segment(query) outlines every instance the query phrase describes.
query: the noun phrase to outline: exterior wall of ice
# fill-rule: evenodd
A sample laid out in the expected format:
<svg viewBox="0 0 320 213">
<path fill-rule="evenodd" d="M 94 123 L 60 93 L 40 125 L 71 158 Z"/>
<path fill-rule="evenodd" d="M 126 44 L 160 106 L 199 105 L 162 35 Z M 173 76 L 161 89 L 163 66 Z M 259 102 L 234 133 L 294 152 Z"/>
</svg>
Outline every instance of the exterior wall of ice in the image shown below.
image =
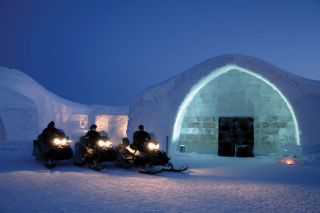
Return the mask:
<svg viewBox="0 0 320 213">
<path fill-rule="evenodd" d="M 95 119 L 97 127 L 97 131 L 102 131 L 107 132 L 108 135 L 113 137 L 111 139 L 114 143 L 118 144 L 120 143 L 122 138 L 127 136 L 126 134 L 128 122 L 128 116 L 126 115 L 97 115 Z"/>
<path fill-rule="evenodd" d="M 15 102 L 4 105 L 0 104 L 0 119 L 1 117 L 0 131 L 3 133 L 0 133 L 0 140 L 6 139 L 19 140 L 23 140 L 30 139 L 34 138 L 38 131 L 39 126 L 38 125 L 38 111 L 35 103 L 31 100 L 21 95 L 10 92 L 10 98 Z M 0 94 L 1 99 L 3 94 Z"/>
<path fill-rule="evenodd" d="M 257 155 L 266 155 L 279 152 L 280 148 L 286 145 L 296 145 L 295 130 L 292 116 L 286 104 L 282 98 L 272 87 L 261 80 L 249 74 L 235 70 L 232 70 L 214 79 L 201 89 L 195 96 L 189 105 L 187 109 L 181 125 L 181 131 L 179 139 L 179 145 L 185 145 L 186 152 L 211 153 L 217 153 L 218 147 L 218 121 L 221 116 L 239 117 L 244 116 L 249 116 L 254 118 L 254 153 Z"/>
<path fill-rule="evenodd" d="M 64 110 L 56 112 L 56 118 L 53 120 L 56 121 L 56 127 L 63 129 L 66 133 L 72 140 L 76 141 L 83 135 L 88 131 L 91 124 L 96 124 L 98 128 L 97 127 L 97 131 L 102 131 L 106 132 L 112 141 L 116 144 L 120 143 L 122 138 L 127 136 L 126 133 L 128 121 L 128 115 L 124 114 L 125 115 L 117 115 L 109 114 L 106 112 L 102 114 L 96 114 L 93 106 L 92 110 L 81 111 L 81 113 L 78 109 L 76 114 L 75 109 L 70 106 L 66 106 Z"/>
<path fill-rule="evenodd" d="M 4 127 L 1 117 L 0 118 L 0 141 L 6 139 L 6 136 Z"/>
</svg>

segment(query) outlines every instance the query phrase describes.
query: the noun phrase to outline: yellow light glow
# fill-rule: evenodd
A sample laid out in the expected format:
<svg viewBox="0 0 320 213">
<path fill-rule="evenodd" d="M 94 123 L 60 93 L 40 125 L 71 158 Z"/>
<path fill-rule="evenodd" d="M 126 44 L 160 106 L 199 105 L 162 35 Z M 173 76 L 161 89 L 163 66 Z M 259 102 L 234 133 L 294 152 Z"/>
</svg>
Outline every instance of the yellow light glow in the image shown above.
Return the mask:
<svg viewBox="0 0 320 213">
<path fill-rule="evenodd" d="M 148 145 L 147 144 L 149 150 L 158 150 L 160 146 L 158 146 L 160 145 L 153 142 L 149 142 Z"/>
<path fill-rule="evenodd" d="M 107 141 L 105 142 L 106 146 L 107 147 L 112 147 L 112 142 L 111 141 Z"/>
<path fill-rule="evenodd" d="M 287 158 L 282 158 L 281 161 L 282 164 L 289 165 L 294 165 L 296 163 L 294 158 L 285 157 Z"/>
<path fill-rule="evenodd" d="M 53 142 L 56 146 L 57 145 L 60 143 L 60 139 L 58 138 L 54 138 Z"/>
<path fill-rule="evenodd" d="M 54 144 L 57 145 L 62 145 L 62 146 L 67 144 L 67 142 L 66 138 L 61 138 L 63 139 L 58 138 L 54 138 L 53 141 Z"/>
<path fill-rule="evenodd" d="M 99 140 L 97 144 L 99 144 L 97 145 L 101 147 L 105 146 L 105 142 L 103 140 Z"/>
<path fill-rule="evenodd" d="M 98 146 L 101 147 L 112 147 L 112 142 L 109 141 L 99 140 L 97 143 Z"/>
<path fill-rule="evenodd" d="M 67 144 L 67 140 L 68 139 L 65 138 L 61 139 L 61 143 L 62 145 L 66 145 Z"/>
</svg>

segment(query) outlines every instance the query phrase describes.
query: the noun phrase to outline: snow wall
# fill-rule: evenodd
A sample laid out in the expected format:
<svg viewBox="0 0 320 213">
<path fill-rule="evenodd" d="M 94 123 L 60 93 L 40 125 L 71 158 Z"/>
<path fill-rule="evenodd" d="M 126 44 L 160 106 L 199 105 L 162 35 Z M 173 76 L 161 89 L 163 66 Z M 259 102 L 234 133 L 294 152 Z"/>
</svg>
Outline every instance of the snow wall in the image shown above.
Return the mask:
<svg viewBox="0 0 320 213">
<path fill-rule="evenodd" d="M 162 146 L 167 148 L 172 153 L 179 152 L 179 145 L 186 145 L 186 152 L 217 153 L 218 129 L 218 119 L 222 116 L 249 116 L 254 118 L 254 138 L 255 142 L 254 151 L 256 155 L 269 155 L 287 151 L 296 154 L 300 148 L 305 151 L 320 144 L 318 138 L 320 114 L 320 82 L 303 78 L 284 71 L 260 59 L 248 56 L 236 54 L 231 54 L 211 58 L 164 82 L 147 89 L 138 96 L 130 107 L 128 129 L 128 135 L 132 135 L 139 124 L 144 124 L 146 130 L 155 134 Z"/>
<path fill-rule="evenodd" d="M 128 107 L 116 107 L 96 105 L 91 106 L 75 103 L 64 99 L 50 92 L 28 76 L 17 70 L 0 67 L 0 140 L 6 139 L 11 140 L 31 140 L 37 137 L 41 130 L 46 127 L 51 120 L 55 121 L 56 127 L 64 130 L 71 139 L 76 140 L 87 131 L 89 127 L 92 123 L 97 123 L 99 131 L 106 131 L 111 138 L 115 143 L 119 143 L 123 137 L 126 137 L 126 133 L 128 118 Z"/>
</svg>

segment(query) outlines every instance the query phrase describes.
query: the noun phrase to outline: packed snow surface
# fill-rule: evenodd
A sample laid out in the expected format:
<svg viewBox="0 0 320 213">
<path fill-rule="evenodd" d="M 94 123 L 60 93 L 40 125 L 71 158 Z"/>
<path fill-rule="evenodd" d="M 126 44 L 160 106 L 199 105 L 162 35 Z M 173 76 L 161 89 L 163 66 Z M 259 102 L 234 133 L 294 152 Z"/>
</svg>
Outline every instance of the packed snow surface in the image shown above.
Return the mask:
<svg viewBox="0 0 320 213">
<path fill-rule="evenodd" d="M 173 156 L 173 162 L 177 165 L 188 162 L 190 169 L 182 173 L 173 173 L 165 172 L 155 175 L 141 174 L 129 169 L 118 168 L 111 165 L 101 172 L 97 172 L 84 167 L 76 167 L 69 161 L 60 162 L 52 171 L 47 169 L 31 155 L 31 143 L 15 141 L 5 141 L 0 144 L 0 212 L 298 212 L 319 212 L 320 200 L 320 172 L 319 165 L 312 165 L 300 162 L 295 165 L 288 166 L 280 163 L 277 157 L 234 158 L 220 157 L 213 155 L 181 154 Z M 23 148 L 19 144 L 24 144 Z"/>
</svg>

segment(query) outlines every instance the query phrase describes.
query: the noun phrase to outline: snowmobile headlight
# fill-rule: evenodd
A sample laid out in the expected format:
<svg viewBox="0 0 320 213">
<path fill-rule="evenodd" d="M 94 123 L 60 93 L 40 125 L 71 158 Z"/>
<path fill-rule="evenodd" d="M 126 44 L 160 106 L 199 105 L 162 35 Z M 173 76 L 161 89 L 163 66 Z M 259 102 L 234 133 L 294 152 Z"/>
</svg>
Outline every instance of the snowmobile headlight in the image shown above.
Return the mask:
<svg viewBox="0 0 320 213">
<path fill-rule="evenodd" d="M 63 146 L 67 144 L 67 142 L 66 138 L 61 138 L 63 139 L 59 138 L 54 138 L 53 142 L 55 145 L 59 145 Z"/>
<path fill-rule="evenodd" d="M 101 140 L 100 139 L 97 143 L 99 147 L 104 147 L 105 145 L 105 141 Z"/>
<path fill-rule="evenodd" d="M 106 141 L 105 143 L 107 147 L 111 148 L 112 146 L 112 142 L 110 141 Z"/>
<path fill-rule="evenodd" d="M 87 151 L 90 155 L 94 154 L 94 150 L 90 148 L 88 148 Z"/>
<path fill-rule="evenodd" d="M 149 142 L 147 146 L 149 150 L 158 150 L 160 147 L 158 143 Z"/>
<path fill-rule="evenodd" d="M 103 140 L 99 140 L 98 143 L 99 148 L 100 147 L 104 147 L 111 148 L 112 146 L 112 142 L 108 141 L 110 140 L 105 141 Z"/>
</svg>

